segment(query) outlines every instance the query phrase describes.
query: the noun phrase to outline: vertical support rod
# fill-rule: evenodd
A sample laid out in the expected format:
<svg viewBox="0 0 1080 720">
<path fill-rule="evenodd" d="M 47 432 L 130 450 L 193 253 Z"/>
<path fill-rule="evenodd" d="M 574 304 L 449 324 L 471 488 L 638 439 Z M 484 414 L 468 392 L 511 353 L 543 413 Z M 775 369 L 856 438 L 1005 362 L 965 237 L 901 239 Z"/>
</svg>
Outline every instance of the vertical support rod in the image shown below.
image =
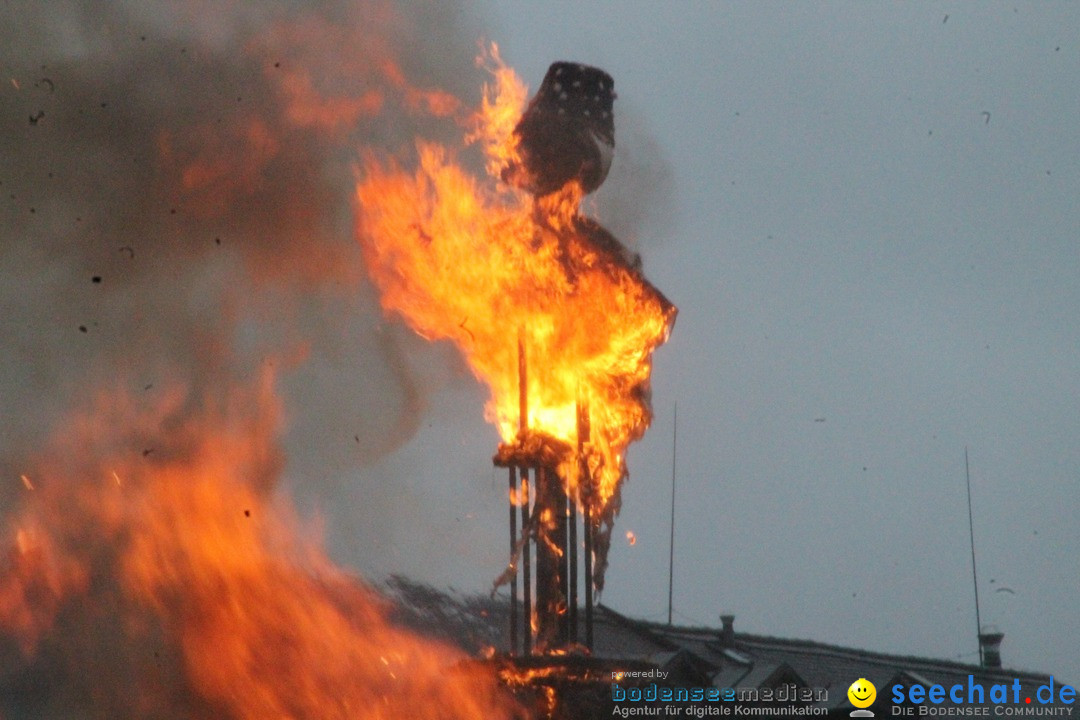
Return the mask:
<svg viewBox="0 0 1080 720">
<path fill-rule="evenodd" d="M 551 485 L 552 508 L 555 522 L 554 535 L 556 544 L 561 551 L 561 557 L 556 553 L 554 559 L 556 593 L 553 605 L 556 611 L 556 633 L 557 643 L 563 648 L 569 643 L 569 616 L 568 599 L 569 595 L 568 558 L 570 554 L 568 547 L 568 526 L 569 518 L 567 513 L 568 497 L 563 481 L 553 467 L 548 472 L 548 480 Z"/>
<path fill-rule="evenodd" d="M 521 508 L 522 542 L 523 601 L 523 655 L 531 655 L 532 641 L 532 616 L 530 526 L 529 472 L 527 468 L 521 467 Z M 527 364 L 523 330 L 519 328 L 517 341 L 519 393 L 519 435 L 523 441 L 528 427 L 528 397 Z"/>
<path fill-rule="evenodd" d="M 541 464 L 535 471 L 533 520 L 535 529 L 536 558 L 535 598 L 538 644 L 547 650 L 564 647 L 567 639 L 567 596 L 566 551 L 565 546 L 567 537 L 566 494 L 561 480 L 554 468 Z"/>
<path fill-rule="evenodd" d="M 590 651 L 593 646 L 593 537 L 592 504 L 593 483 L 591 473 L 585 451 L 585 445 L 590 441 L 590 427 L 589 408 L 587 404 L 579 402 L 577 422 L 579 470 L 578 492 L 582 508 L 584 572 L 585 612 L 584 624 L 585 628 L 585 645 Z"/>
<path fill-rule="evenodd" d="M 569 601 L 570 623 L 570 641 L 576 644 L 579 640 L 579 615 L 578 611 L 579 597 L 578 589 L 579 583 L 579 551 L 577 505 L 583 502 L 584 488 L 587 481 L 588 467 L 585 450 L 588 415 L 587 405 L 581 400 L 580 393 L 576 405 L 576 421 L 578 476 L 574 491 L 569 498 L 570 523 L 569 527 L 570 569 L 570 596 Z"/>
<path fill-rule="evenodd" d="M 569 577 L 568 584 L 569 591 L 568 596 L 569 642 L 576 643 L 578 639 L 578 615 L 577 611 L 578 593 L 578 566 L 576 497 L 578 493 L 568 493 L 568 510 L 568 540 L 567 544 L 568 550 Z"/>
<path fill-rule="evenodd" d="M 590 652 L 593 648 L 593 597 L 594 593 L 593 568 L 593 530 L 591 488 L 583 495 L 584 562 L 585 617 L 585 643 Z"/>
<path fill-rule="evenodd" d="M 517 486 L 517 474 L 515 466 L 510 466 L 508 470 L 509 478 L 509 496 L 510 562 L 513 563 L 517 542 L 517 502 L 520 498 Z M 510 625 L 509 642 L 511 655 L 517 654 L 518 650 L 518 568 L 514 568 L 511 577 L 509 621 Z"/>
<path fill-rule="evenodd" d="M 535 537 L 535 588 L 534 609 L 536 616 L 536 646 L 541 652 L 551 647 L 554 636 L 551 620 L 551 603 L 553 594 L 554 574 L 550 532 L 552 505 L 551 506 L 550 480 L 544 466 L 540 465 L 534 469 L 534 504 L 533 517 Z"/>
<path fill-rule="evenodd" d="M 529 470 L 523 466 L 520 470 L 521 480 L 521 502 L 522 550 L 523 598 L 523 631 L 522 655 L 531 655 L 532 647 L 532 604 L 530 535 L 529 516 L 530 493 L 529 484 Z"/>
</svg>

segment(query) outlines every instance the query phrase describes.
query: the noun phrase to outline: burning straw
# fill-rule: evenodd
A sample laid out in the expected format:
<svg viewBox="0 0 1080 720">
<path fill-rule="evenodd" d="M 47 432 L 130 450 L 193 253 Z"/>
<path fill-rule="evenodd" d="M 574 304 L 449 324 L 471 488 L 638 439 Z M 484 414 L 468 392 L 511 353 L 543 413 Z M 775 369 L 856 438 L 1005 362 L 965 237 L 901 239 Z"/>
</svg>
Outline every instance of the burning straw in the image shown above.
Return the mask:
<svg viewBox="0 0 1080 720">
<path fill-rule="evenodd" d="M 500 61 L 495 48 L 481 60 L 494 76 L 469 138 L 482 141 L 488 160 L 486 177 L 471 175 L 455 149 L 426 140 L 417 140 L 415 165 L 368 155 L 357 188 L 357 233 L 371 278 L 379 289 L 382 306 L 428 340 L 451 340 L 490 392 L 486 414 L 508 446 L 578 446 L 579 406 L 588 408 L 589 437 L 584 445 L 585 463 L 569 452 L 553 460 L 569 497 L 591 496 L 596 533 L 596 588 L 601 589 L 611 529 L 619 508 L 619 488 L 627 476 L 626 450 L 651 424 L 650 381 L 653 351 L 668 338 L 677 310 L 643 277 L 636 258 L 596 222 L 579 214 L 582 196 L 603 180 L 614 134 L 610 111 L 614 83 L 604 72 L 569 63 L 557 63 L 526 111 L 522 81 Z M 519 388 L 519 343 L 529 366 L 526 387 Z M 528 128 L 547 128 L 548 136 L 537 139 Z"/>
</svg>

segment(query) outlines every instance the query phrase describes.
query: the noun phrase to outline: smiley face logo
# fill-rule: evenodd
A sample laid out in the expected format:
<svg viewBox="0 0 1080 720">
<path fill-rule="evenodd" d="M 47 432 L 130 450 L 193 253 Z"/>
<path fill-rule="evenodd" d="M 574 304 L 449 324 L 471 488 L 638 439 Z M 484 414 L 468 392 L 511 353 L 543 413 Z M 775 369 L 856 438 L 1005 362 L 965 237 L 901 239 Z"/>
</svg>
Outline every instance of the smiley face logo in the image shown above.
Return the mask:
<svg viewBox="0 0 1080 720">
<path fill-rule="evenodd" d="M 866 708 L 873 704 L 876 698 L 876 688 L 872 683 L 864 678 L 858 678 L 849 688 L 847 694 L 849 700 L 854 707 L 859 708 Z"/>
</svg>

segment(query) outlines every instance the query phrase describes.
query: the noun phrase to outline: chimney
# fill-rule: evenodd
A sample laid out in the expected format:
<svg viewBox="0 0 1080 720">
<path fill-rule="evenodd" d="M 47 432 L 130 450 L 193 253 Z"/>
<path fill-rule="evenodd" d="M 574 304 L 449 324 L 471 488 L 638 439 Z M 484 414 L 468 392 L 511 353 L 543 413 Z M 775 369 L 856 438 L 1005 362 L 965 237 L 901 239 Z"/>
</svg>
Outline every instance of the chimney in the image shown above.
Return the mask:
<svg viewBox="0 0 1080 720">
<path fill-rule="evenodd" d="M 733 625 L 735 616 L 731 614 L 720 615 L 722 625 L 719 636 L 720 646 L 726 648 L 730 648 L 734 646 L 734 630 Z"/>
<path fill-rule="evenodd" d="M 990 669 L 998 669 L 1002 668 L 1000 648 L 1004 635 L 995 626 L 986 626 L 979 635 L 979 641 L 982 659 L 982 667 Z"/>
</svg>

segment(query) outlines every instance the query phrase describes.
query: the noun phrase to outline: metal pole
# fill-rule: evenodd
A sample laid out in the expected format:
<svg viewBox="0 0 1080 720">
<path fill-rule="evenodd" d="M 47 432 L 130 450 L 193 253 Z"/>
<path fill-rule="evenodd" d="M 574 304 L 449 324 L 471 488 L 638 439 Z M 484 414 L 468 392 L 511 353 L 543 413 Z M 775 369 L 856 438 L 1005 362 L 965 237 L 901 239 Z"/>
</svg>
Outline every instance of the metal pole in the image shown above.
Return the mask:
<svg viewBox="0 0 1080 720">
<path fill-rule="evenodd" d="M 556 580 L 556 591 L 553 606 L 557 614 L 555 623 L 557 641 L 563 648 L 569 643 L 569 622 L 568 607 L 569 587 L 568 560 L 570 553 L 567 546 L 569 537 L 568 524 L 569 520 L 567 512 L 568 497 L 561 478 L 553 467 L 549 472 L 549 481 L 552 485 L 552 509 L 556 525 L 554 533 L 557 546 L 561 551 L 561 556 L 553 557 Z"/>
<path fill-rule="evenodd" d="M 532 605 L 530 541 L 529 478 L 528 469 L 523 467 L 521 471 L 521 512 L 522 534 L 523 606 L 524 622 L 523 645 L 523 655 L 531 655 L 532 639 Z M 519 328 L 518 335 L 519 420 L 519 432 L 523 441 L 528 426 L 527 360 L 525 350 L 523 330 Z"/>
<path fill-rule="evenodd" d="M 670 519 L 669 560 L 669 583 L 668 606 L 668 625 L 672 626 L 673 604 L 673 571 L 675 524 L 675 503 L 677 436 L 677 401 L 674 410 L 672 468 L 671 506 Z"/>
<path fill-rule="evenodd" d="M 535 608 L 537 615 L 537 635 L 541 646 L 547 650 L 564 647 L 567 639 L 566 599 L 568 594 L 565 544 L 567 539 L 566 496 L 561 480 L 554 468 L 541 464 L 535 471 L 534 495 L 535 561 L 536 572 L 535 583 Z"/>
<path fill-rule="evenodd" d="M 577 527 L 576 497 L 574 493 L 568 493 L 568 541 L 569 587 L 568 600 L 569 638 L 570 642 L 577 642 L 578 632 L 577 598 L 578 572 Z"/>
<path fill-rule="evenodd" d="M 508 470 L 509 478 L 509 516 L 510 538 L 510 553 L 511 563 L 514 562 L 517 540 L 517 508 L 515 502 L 518 498 L 516 467 L 510 466 Z M 511 579 L 511 588 L 509 621 L 510 625 L 510 655 L 518 652 L 517 632 L 518 614 L 517 610 L 518 600 L 518 585 L 517 568 L 513 568 Z"/>
<path fill-rule="evenodd" d="M 591 487 L 583 497 L 584 560 L 585 619 L 585 645 L 591 651 L 593 646 L 593 530 L 591 498 Z"/>
<path fill-rule="evenodd" d="M 582 520 L 584 540 L 583 554 L 584 558 L 585 626 L 585 644 L 590 651 L 593 647 L 593 563 L 592 478 L 584 448 L 590 437 L 589 405 L 578 405 L 578 417 L 579 476 L 578 491 L 582 507 Z"/>
<path fill-rule="evenodd" d="M 523 655 L 531 655 L 532 641 L 532 607 L 531 564 L 529 510 L 530 495 L 529 488 L 529 473 L 527 468 L 521 468 L 521 505 L 522 539 L 523 606 Z"/>
<path fill-rule="evenodd" d="M 983 648 L 981 639 L 982 629 L 978 591 L 976 564 L 976 558 L 974 538 L 970 475 L 968 453 L 968 449 L 965 445 L 965 469 L 969 522 L 969 533 L 971 553 L 977 629 L 976 638 L 978 642 L 979 654 L 979 665 L 984 666 L 984 660 Z"/>
</svg>

